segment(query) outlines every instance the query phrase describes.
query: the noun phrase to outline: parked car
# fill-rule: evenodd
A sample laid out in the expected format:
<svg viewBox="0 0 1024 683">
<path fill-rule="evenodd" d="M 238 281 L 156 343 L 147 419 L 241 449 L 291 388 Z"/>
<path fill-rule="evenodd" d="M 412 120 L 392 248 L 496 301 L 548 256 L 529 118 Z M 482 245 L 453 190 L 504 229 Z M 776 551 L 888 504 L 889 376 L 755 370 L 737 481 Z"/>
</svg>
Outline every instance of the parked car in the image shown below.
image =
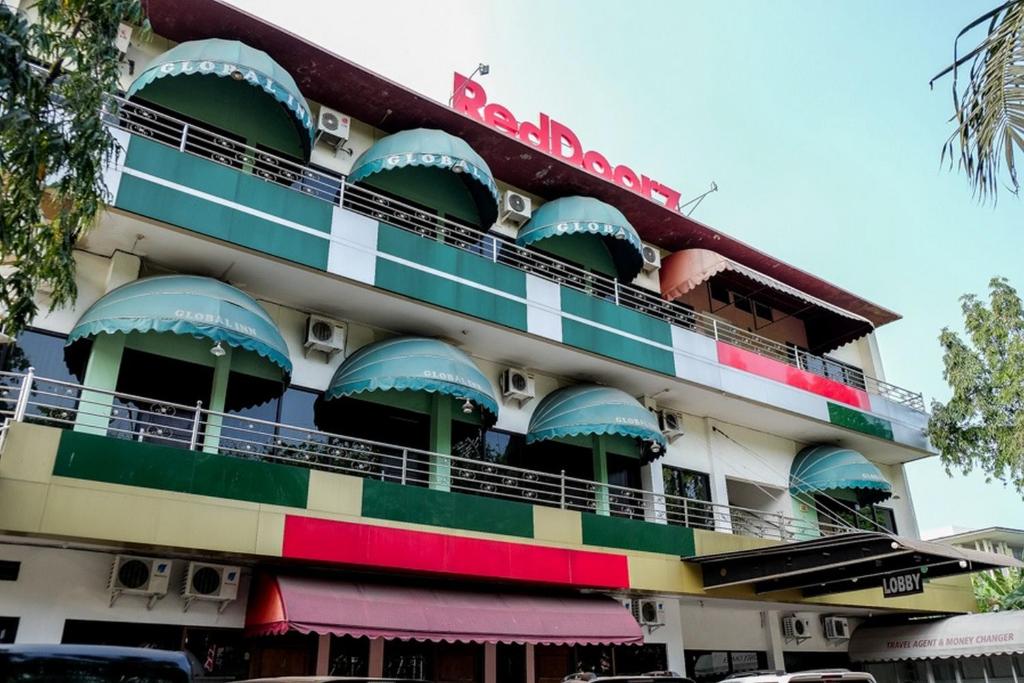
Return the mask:
<svg viewBox="0 0 1024 683">
<path fill-rule="evenodd" d="M 91 683 L 192 683 L 201 671 L 196 660 L 185 653 L 143 648 L 79 645 L 0 645 L 0 683 L 62 683 L 66 681 L 77 681 Z"/>
<path fill-rule="evenodd" d="M 583 672 L 571 674 L 563 679 L 563 683 L 696 683 L 691 679 L 670 671 L 655 671 L 641 674 L 627 675 L 600 675 L 590 672 Z"/>
<path fill-rule="evenodd" d="M 758 671 L 735 675 L 720 682 L 721 683 L 877 683 L 871 673 L 850 671 L 846 669 L 821 669 L 790 673 L 780 671 L 770 672 Z"/>
</svg>

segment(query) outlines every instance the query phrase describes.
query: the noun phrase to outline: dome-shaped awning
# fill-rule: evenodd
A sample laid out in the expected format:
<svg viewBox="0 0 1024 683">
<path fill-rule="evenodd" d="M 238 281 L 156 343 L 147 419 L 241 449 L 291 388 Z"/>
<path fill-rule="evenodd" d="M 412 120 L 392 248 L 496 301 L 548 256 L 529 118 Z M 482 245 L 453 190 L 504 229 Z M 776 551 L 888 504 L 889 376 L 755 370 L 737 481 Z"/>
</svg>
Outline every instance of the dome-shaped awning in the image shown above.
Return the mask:
<svg viewBox="0 0 1024 683">
<path fill-rule="evenodd" d="M 790 490 L 794 495 L 821 493 L 839 490 L 850 490 L 855 492 L 859 500 L 866 502 L 879 502 L 892 496 L 891 486 L 876 466 L 867 460 L 863 455 L 856 451 L 835 446 L 811 446 L 801 450 L 791 465 Z"/>
<path fill-rule="evenodd" d="M 378 173 L 412 166 L 433 167 L 459 174 L 471 195 L 478 211 L 481 229 L 488 229 L 497 219 L 499 192 L 488 165 L 465 141 L 440 130 L 421 128 L 399 132 L 381 139 L 357 158 L 348 177 L 351 182 L 358 182 Z"/>
<path fill-rule="evenodd" d="M 619 435 L 638 439 L 653 444 L 653 448 L 644 449 L 645 458 L 653 459 L 664 453 L 667 444 L 654 415 L 632 396 L 619 389 L 594 385 L 578 385 L 561 388 L 547 395 L 540 402 L 531 417 L 527 437 L 527 443 L 574 436 L 597 435 Z"/>
<path fill-rule="evenodd" d="M 284 382 L 288 382 L 292 368 L 287 345 L 275 323 L 255 299 L 228 284 L 206 277 L 183 275 L 172 275 L 147 278 L 131 282 L 107 293 L 86 310 L 68 336 L 65 349 L 73 368 L 81 368 L 87 342 L 99 334 L 132 333 L 168 333 L 203 338 L 257 354 L 279 368 Z"/>
<path fill-rule="evenodd" d="M 572 234 L 588 234 L 601 238 L 612 257 L 619 281 L 631 282 L 643 267 L 643 245 L 637 232 L 620 211 L 611 205 L 590 197 L 572 196 L 554 200 L 541 205 L 533 214 L 530 220 L 519 230 L 516 242 L 523 247 L 549 239 Z"/>
<path fill-rule="evenodd" d="M 491 383 L 467 354 L 452 346 L 436 339 L 416 337 L 403 337 L 376 342 L 361 348 L 346 359 L 335 372 L 324 397 L 328 400 L 376 391 L 420 391 L 448 395 L 460 400 L 468 399 L 488 413 L 491 419 L 497 418 L 498 408 Z"/>
<path fill-rule="evenodd" d="M 270 96 L 288 112 L 301 142 L 304 153 L 304 158 L 308 159 L 315 133 L 315 126 L 310 109 L 291 75 L 266 53 L 238 41 L 218 39 L 207 39 L 183 42 L 154 59 L 129 87 L 125 97 L 131 99 L 145 91 L 144 99 L 151 99 L 152 91 L 171 87 L 167 79 L 180 76 L 207 76 L 226 77 L 259 89 Z"/>
</svg>

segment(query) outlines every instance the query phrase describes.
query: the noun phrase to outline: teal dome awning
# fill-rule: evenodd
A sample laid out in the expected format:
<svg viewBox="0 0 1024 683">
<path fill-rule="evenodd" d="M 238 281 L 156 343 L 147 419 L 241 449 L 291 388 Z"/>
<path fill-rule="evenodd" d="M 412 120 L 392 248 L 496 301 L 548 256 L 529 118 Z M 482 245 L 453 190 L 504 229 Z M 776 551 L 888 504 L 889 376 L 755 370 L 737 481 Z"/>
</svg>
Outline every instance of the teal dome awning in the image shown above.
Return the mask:
<svg viewBox="0 0 1024 683">
<path fill-rule="evenodd" d="M 421 128 L 397 132 L 378 141 L 356 159 L 347 178 L 353 182 L 358 182 L 378 173 L 411 166 L 435 167 L 459 174 L 471 195 L 477 208 L 482 229 L 488 229 L 497 220 L 499 192 L 487 163 L 463 140 L 440 130 Z"/>
<path fill-rule="evenodd" d="M 592 435 L 618 435 L 639 439 L 653 445 L 651 449 L 643 449 L 655 458 L 664 453 L 667 444 L 666 439 L 660 430 L 657 418 L 637 400 L 622 390 L 594 385 L 579 385 L 561 388 L 547 395 L 540 401 L 530 419 L 527 437 L 527 444 L 558 438 Z"/>
<path fill-rule="evenodd" d="M 80 365 L 79 348 L 98 334 L 133 333 L 168 333 L 206 339 L 257 354 L 279 368 L 284 382 L 288 382 L 292 369 L 287 345 L 273 320 L 254 298 L 227 284 L 207 277 L 183 275 L 173 275 L 147 278 L 125 284 L 104 295 L 84 312 L 69 335 L 65 346 L 74 367 Z"/>
<path fill-rule="evenodd" d="M 821 445 L 804 448 L 798 454 L 791 465 L 790 490 L 794 495 L 803 494 L 825 493 L 830 491 L 847 490 L 854 491 L 860 500 L 867 502 L 879 502 L 892 496 L 891 486 L 876 466 L 870 462 L 859 452 L 841 447 Z"/>
<path fill-rule="evenodd" d="M 347 358 L 336 370 L 324 395 L 327 400 L 377 391 L 419 391 L 448 395 L 460 400 L 468 399 L 488 413 L 493 420 L 498 416 L 498 403 L 494 396 L 492 385 L 467 354 L 444 342 L 434 339 L 418 337 L 401 337 L 378 342 L 362 347 Z"/>
<path fill-rule="evenodd" d="M 558 199 L 545 203 L 535 210 L 530 220 L 519 230 L 516 241 L 521 246 L 529 246 L 545 240 L 573 234 L 595 235 L 603 241 L 612 257 L 619 281 L 631 282 L 643 267 L 643 245 L 637 232 L 620 211 L 611 205 L 593 198 L 580 196 L 572 196 Z"/>
<path fill-rule="evenodd" d="M 164 79 L 185 76 L 214 76 L 244 83 L 269 95 L 288 112 L 298 132 L 307 160 L 313 144 L 316 128 L 311 112 L 293 77 L 268 54 L 238 41 L 218 39 L 205 39 L 181 43 L 154 59 L 129 87 L 126 96 L 129 100 Z"/>
</svg>

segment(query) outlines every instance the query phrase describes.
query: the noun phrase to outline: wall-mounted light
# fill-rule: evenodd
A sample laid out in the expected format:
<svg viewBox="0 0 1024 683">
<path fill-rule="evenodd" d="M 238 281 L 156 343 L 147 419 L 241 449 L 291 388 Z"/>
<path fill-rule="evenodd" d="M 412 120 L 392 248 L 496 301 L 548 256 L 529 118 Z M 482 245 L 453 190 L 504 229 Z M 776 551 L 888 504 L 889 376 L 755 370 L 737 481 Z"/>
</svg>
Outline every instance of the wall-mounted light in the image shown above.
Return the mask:
<svg viewBox="0 0 1024 683">
<path fill-rule="evenodd" d="M 470 83 L 477 74 L 484 76 L 488 74 L 490 68 L 488 64 L 480 63 L 478 65 L 466 80 L 465 83 Z M 448 101 L 448 105 L 451 106 L 455 95 L 456 90 L 453 90 Z"/>
<path fill-rule="evenodd" d="M 466 398 L 462 406 L 462 412 L 465 414 L 471 414 L 474 409 L 472 401 L 468 398 Z"/>
<path fill-rule="evenodd" d="M 214 356 L 218 358 L 222 357 L 226 355 L 226 351 L 223 347 L 221 342 L 217 341 L 214 346 L 210 349 L 210 353 Z"/>
</svg>

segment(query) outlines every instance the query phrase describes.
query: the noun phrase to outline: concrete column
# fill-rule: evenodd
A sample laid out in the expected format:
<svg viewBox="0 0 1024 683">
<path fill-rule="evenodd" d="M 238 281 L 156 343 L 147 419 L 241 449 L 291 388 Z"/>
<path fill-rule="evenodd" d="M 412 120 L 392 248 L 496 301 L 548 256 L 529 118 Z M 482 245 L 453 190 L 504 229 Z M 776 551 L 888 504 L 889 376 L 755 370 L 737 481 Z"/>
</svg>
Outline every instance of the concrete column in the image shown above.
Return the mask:
<svg viewBox="0 0 1024 683">
<path fill-rule="evenodd" d="M 430 433 L 430 450 L 434 453 L 446 455 L 451 453 L 452 398 L 446 395 L 434 393 L 431 398 Z M 451 488 L 451 460 L 446 457 L 431 456 L 429 472 L 429 488 L 449 492 Z"/>
<path fill-rule="evenodd" d="M 82 390 L 80 397 L 78 411 L 76 415 L 74 430 L 99 435 L 106 435 L 112 411 L 113 395 L 101 391 L 115 391 L 125 344 L 126 335 L 119 333 L 112 334 L 100 333 L 94 338 L 87 363 L 83 383 L 86 386 L 100 391 Z"/>
<path fill-rule="evenodd" d="M 370 639 L 369 650 L 368 676 L 372 678 L 383 678 L 384 648 L 385 641 L 381 638 Z"/>
<path fill-rule="evenodd" d="M 663 465 L 658 461 L 642 466 L 641 472 L 642 488 L 646 491 L 645 498 L 645 520 L 654 523 L 667 524 L 667 517 L 666 502 L 664 496 L 664 488 Z"/>
<path fill-rule="evenodd" d="M 484 683 L 496 683 L 497 663 L 496 643 L 485 643 L 484 656 Z"/>
<path fill-rule="evenodd" d="M 329 675 L 331 638 L 330 634 L 320 634 L 318 638 L 315 676 L 324 676 Z"/>
<path fill-rule="evenodd" d="M 225 406 L 231 365 L 232 347 L 221 344 L 227 353 L 215 360 L 212 391 L 208 402 L 203 407 L 213 411 L 223 412 Z M 223 419 L 220 415 L 208 415 L 207 418 L 202 451 L 209 453 L 214 453 L 218 452 Z"/>
<path fill-rule="evenodd" d="M 769 669 L 785 670 L 783 647 L 783 637 L 781 629 L 780 611 L 761 611 L 762 624 L 765 635 L 767 655 L 767 664 Z"/>
<path fill-rule="evenodd" d="M 593 479 L 597 483 L 595 493 L 595 512 L 600 515 L 610 516 L 609 492 L 607 486 L 608 481 L 607 462 L 607 450 L 605 439 L 599 435 L 592 435 Z"/>
<path fill-rule="evenodd" d="M 535 644 L 525 644 L 525 683 L 535 683 L 536 679 L 535 656 Z"/>
</svg>

